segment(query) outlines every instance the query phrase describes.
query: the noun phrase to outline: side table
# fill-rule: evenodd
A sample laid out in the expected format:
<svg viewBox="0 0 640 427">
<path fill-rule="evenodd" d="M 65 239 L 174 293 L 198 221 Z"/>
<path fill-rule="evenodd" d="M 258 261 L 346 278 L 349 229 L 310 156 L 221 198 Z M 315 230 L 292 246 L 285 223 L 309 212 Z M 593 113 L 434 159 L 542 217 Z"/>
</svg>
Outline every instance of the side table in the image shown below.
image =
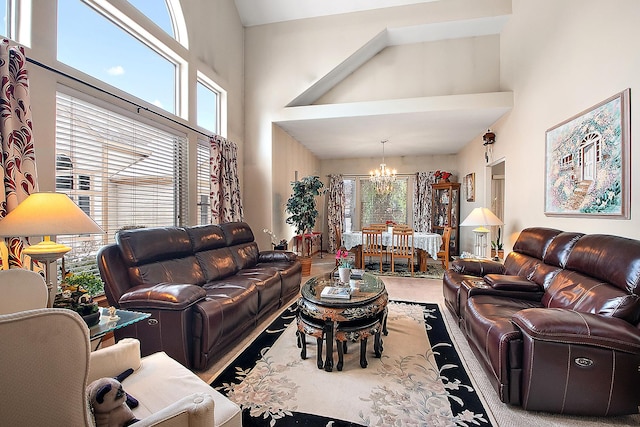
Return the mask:
<svg viewBox="0 0 640 427">
<path fill-rule="evenodd" d="M 107 308 L 102 307 L 101 309 L 101 315 L 99 323 L 89 328 L 90 340 L 94 350 L 98 349 L 103 339 L 108 333 L 132 324 L 150 317 L 150 313 L 146 313 L 120 309 L 116 309 L 115 316 L 116 314 L 117 319 L 111 319 Z"/>
</svg>

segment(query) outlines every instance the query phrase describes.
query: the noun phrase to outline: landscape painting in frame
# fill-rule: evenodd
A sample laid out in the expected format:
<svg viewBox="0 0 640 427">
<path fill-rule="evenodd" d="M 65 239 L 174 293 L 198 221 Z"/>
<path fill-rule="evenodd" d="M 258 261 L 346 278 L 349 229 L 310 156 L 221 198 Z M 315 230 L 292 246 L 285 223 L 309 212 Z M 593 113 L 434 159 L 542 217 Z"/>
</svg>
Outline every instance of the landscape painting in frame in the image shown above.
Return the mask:
<svg viewBox="0 0 640 427">
<path fill-rule="evenodd" d="M 622 219 L 629 219 L 629 158 L 630 136 L 629 100 L 630 90 L 627 89 L 548 130 L 546 134 L 545 212 L 546 216 L 573 216 L 604 217 Z"/>
</svg>

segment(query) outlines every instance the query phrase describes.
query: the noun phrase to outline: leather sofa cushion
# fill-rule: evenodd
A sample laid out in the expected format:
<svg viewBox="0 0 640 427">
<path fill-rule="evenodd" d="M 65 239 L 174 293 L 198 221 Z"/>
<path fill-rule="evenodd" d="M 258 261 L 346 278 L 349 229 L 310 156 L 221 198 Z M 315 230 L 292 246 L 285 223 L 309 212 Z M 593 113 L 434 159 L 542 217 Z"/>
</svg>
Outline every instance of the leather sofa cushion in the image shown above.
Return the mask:
<svg viewBox="0 0 640 427">
<path fill-rule="evenodd" d="M 245 222 L 230 222 L 228 223 L 224 223 L 219 225 L 223 231 L 226 238 L 226 246 L 232 246 L 244 243 L 254 242 L 254 235 L 249 225 Z"/>
<path fill-rule="evenodd" d="M 617 236 L 597 235 L 585 235 L 577 242 L 568 258 L 566 268 L 578 271 L 588 276 L 594 277 L 607 282 L 629 293 L 640 294 L 640 241 Z"/>
<path fill-rule="evenodd" d="M 186 228 L 189 238 L 191 239 L 193 252 L 197 252 L 214 249 L 221 248 L 226 246 L 226 239 L 221 228 L 217 225 L 200 225 Z"/>
<path fill-rule="evenodd" d="M 200 266 L 202 267 L 204 276 L 207 283 L 225 278 L 235 274 L 238 270 L 238 266 L 229 248 L 224 247 L 222 248 L 209 250 L 198 252 L 195 256 Z"/>
<path fill-rule="evenodd" d="M 192 254 L 192 248 L 191 241 L 185 229 L 176 227 L 160 227 L 153 228 L 126 230 L 118 232 L 115 237 L 116 242 L 120 248 L 124 262 L 129 265 L 139 265 L 152 262 L 180 258 Z"/>
<path fill-rule="evenodd" d="M 187 257 L 154 262 L 137 266 L 128 267 L 128 272 L 131 285 L 134 286 L 159 283 L 163 282 L 170 283 L 180 283 L 198 285 L 202 285 L 205 281 L 204 275 L 199 265 L 194 256 L 187 256 Z"/>
<path fill-rule="evenodd" d="M 545 253 L 553 238 L 562 232 L 561 230 L 539 227 L 532 227 L 522 230 L 514 245 L 513 251 L 536 258 L 539 260 L 543 259 Z"/>
<path fill-rule="evenodd" d="M 119 303 L 122 308 L 133 307 L 140 310 L 144 308 L 155 309 L 183 310 L 195 302 L 205 298 L 206 294 L 205 290 L 199 286 L 187 284 L 157 283 L 159 284 L 148 286 L 144 285 L 132 288 L 120 298 Z"/>
<path fill-rule="evenodd" d="M 562 308 L 582 312 L 620 318 L 634 324 L 638 323 L 640 316 L 640 298 L 634 294 L 629 294 L 603 281 L 569 270 L 563 270 L 558 272 L 552 280 L 543 297 L 542 302 L 548 308 Z"/>
<path fill-rule="evenodd" d="M 229 248 L 234 259 L 240 270 L 254 267 L 257 265 L 259 256 L 259 250 L 257 244 L 254 242 L 249 242 L 247 243 L 238 244 Z"/>
<path fill-rule="evenodd" d="M 495 290 L 516 291 L 527 291 L 536 292 L 541 290 L 541 287 L 536 283 L 532 282 L 521 276 L 504 275 L 494 274 L 489 274 L 484 276 L 484 281 Z"/>
<path fill-rule="evenodd" d="M 583 233 L 569 232 L 562 232 L 554 237 L 548 246 L 545 252 L 543 260 L 544 263 L 558 267 L 564 267 L 567 261 L 568 257 L 577 241 L 584 235 Z"/>
</svg>

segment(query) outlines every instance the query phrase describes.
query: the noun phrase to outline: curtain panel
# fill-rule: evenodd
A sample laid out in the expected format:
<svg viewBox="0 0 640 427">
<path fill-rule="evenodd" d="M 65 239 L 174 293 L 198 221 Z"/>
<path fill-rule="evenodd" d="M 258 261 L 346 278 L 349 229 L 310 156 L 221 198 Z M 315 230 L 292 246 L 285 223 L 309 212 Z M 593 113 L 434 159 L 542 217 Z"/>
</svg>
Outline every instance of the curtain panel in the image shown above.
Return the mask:
<svg viewBox="0 0 640 427">
<path fill-rule="evenodd" d="M 0 219 L 4 217 L 32 193 L 37 191 L 36 159 L 34 147 L 28 76 L 25 53 L 22 47 L 10 46 L 8 39 L 3 39 L 0 43 L 0 136 L 2 147 L 2 163 L 1 172 L 3 176 L 4 191 L 0 192 Z M 18 237 L 14 237 L 4 240 L 2 247 L 2 268 L 22 268 L 25 263 L 22 252 L 24 242 Z"/>
<path fill-rule="evenodd" d="M 345 215 L 344 211 L 345 201 L 344 183 L 342 175 L 329 175 L 328 198 L 328 221 L 329 251 L 335 253 L 339 247 L 339 242 L 337 241 L 336 230 L 337 228 L 342 234 Z"/>
<path fill-rule="evenodd" d="M 216 135 L 210 139 L 211 158 L 210 156 L 211 177 L 211 188 L 210 192 L 211 210 L 211 220 L 213 224 L 238 221 L 243 221 L 243 209 L 239 183 L 237 153 L 237 145 L 223 137 Z"/>
<path fill-rule="evenodd" d="M 431 232 L 432 228 L 431 220 L 432 184 L 435 183 L 435 173 L 433 170 L 428 172 L 417 172 L 416 175 L 414 190 L 413 215 L 414 230 L 420 232 Z"/>
</svg>

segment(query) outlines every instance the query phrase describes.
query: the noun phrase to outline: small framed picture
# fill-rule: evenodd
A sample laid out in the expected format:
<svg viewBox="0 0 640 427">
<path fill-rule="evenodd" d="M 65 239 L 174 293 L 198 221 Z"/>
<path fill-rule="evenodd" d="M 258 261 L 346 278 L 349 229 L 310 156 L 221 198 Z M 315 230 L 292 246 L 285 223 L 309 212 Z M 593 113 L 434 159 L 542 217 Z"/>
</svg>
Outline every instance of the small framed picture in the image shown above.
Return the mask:
<svg viewBox="0 0 640 427">
<path fill-rule="evenodd" d="M 466 196 L 466 200 L 469 202 L 474 202 L 475 200 L 475 173 L 468 173 L 464 178 L 464 185 Z"/>
</svg>

